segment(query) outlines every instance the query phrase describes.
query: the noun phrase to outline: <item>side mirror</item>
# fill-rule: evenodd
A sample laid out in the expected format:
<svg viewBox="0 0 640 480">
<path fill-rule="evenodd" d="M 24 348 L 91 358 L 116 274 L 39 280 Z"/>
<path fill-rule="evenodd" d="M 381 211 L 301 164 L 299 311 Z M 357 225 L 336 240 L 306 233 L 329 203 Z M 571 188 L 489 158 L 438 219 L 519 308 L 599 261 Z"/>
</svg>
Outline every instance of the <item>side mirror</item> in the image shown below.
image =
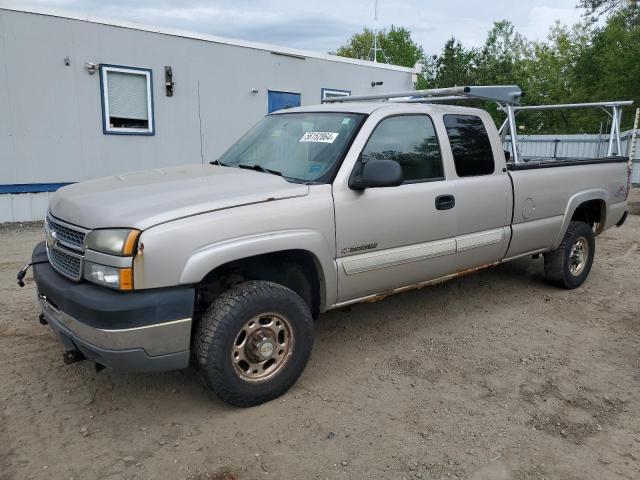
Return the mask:
<svg viewBox="0 0 640 480">
<path fill-rule="evenodd" d="M 349 188 L 356 190 L 362 190 L 367 188 L 380 187 L 389 187 L 398 186 L 403 183 L 403 178 L 402 169 L 399 163 L 393 160 L 379 160 L 372 160 L 362 163 L 358 174 L 355 169 L 349 181 Z"/>
</svg>

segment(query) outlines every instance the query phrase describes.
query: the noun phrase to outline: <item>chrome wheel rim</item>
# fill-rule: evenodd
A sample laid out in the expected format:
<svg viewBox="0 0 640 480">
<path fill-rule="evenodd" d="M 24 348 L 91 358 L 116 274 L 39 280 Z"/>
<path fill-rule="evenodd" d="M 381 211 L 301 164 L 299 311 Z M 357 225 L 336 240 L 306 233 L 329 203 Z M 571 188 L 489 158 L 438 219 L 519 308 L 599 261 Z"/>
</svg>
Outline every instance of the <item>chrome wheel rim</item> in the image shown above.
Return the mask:
<svg viewBox="0 0 640 480">
<path fill-rule="evenodd" d="M 579 237 L 572 245 L 569 256 L 569 265 L 570 271 L 573 276 L 579 276 L 585 269 L 589 255 L 589 245 L 585 237 Z"/>
<path fill-rule="evenodd" d="M 248 382 L 258 382 L 266 380 L 272 377 L 282 370 L 291 356 L 294 340 L 291 326 L 288 320 L 281 315 L 273 313 L 265 313 L 253 317 L 244 324 L 236 336 L 232 347 L 231 358 L 234 370 L 241 379 Z"/>
</svg>

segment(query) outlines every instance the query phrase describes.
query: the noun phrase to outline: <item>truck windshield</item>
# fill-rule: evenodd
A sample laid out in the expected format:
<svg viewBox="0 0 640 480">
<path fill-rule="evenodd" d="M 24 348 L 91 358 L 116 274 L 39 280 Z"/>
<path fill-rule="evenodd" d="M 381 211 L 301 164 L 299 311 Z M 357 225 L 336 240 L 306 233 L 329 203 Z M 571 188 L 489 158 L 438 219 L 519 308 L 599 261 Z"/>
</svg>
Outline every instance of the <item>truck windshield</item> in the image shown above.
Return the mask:
<svg viewBox="0 0 640 480">
<path fill-rule="evenodd" d="M 224 166 L 251 168 L 268 173 L 282 174 L 285 179 L 295 182 L 312 182 L 329 183 L 366 115 L 361 114 L 328 112 L 317 112 L 315 113 L 290 113 L 270 115 L 264 118 L 244 135 L 215 162 Z"/>
</svg>

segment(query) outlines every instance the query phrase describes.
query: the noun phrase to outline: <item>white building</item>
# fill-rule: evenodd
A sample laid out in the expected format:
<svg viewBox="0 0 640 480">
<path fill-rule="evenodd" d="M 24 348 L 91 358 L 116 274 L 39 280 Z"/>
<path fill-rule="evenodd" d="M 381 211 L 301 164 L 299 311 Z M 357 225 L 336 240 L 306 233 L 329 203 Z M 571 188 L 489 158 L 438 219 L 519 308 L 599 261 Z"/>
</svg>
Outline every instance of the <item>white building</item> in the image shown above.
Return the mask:
<svg viewBox="0 0 640 480">
<path fill-rule="evenodd" d="M 317 104 L 327 95 L 361 94 L 412 89 L 415 78 L 412 69 L 194 33 L 75 15 L 48 10 L 20 11 L 3 6 L 0 0 L 0 222 L 42 219 L 45 213 L 49 194 L 65 184 L 102 176 L 149 168 L 213 160 L 264 114 L 286 106 Z"/>
</svg>

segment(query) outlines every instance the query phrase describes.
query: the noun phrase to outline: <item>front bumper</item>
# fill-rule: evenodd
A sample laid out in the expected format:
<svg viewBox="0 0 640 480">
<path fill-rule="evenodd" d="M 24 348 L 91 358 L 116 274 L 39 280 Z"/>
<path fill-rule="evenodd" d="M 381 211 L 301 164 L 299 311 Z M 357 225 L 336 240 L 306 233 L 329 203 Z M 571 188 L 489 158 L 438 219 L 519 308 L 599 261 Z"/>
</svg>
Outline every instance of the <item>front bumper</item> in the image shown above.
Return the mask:
<svg viewBox="0 0 640 480">
<path fill-rule="evenodd" d="M 49 263 L 40 263 L 33 266 L 38 293 L 38 299 L 47 322 L 58 335 L 66 350 L 79 350 L 88 358 L 102 365 L 119 371 L 136 372 L 173 370 L 187 367 L 189 363 L 191 330 L 195 290 L 189 287 L 184 287 L 126 292 L 119 292 L 85 282 L 77 283 L 69 280 L 54 271 Z M 32 262 L 47 261 L 44 242 L 37 245 L 33 251 Z"/>
</svg>

